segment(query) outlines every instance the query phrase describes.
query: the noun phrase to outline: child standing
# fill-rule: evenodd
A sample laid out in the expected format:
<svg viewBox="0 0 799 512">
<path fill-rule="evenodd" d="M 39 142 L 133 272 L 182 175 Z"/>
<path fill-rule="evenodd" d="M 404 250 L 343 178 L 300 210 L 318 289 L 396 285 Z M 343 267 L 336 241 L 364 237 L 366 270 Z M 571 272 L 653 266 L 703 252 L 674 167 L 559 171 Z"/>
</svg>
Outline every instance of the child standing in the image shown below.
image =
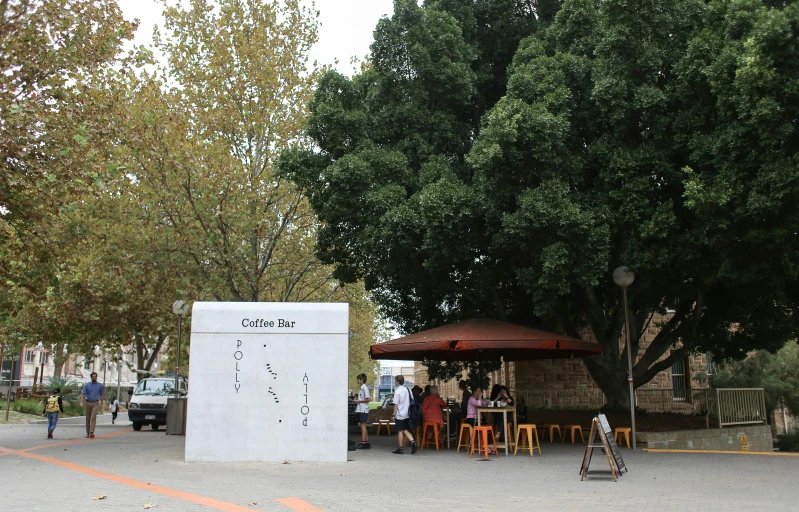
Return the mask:
<svg viewBox="0 0 799 512">
<path fill-rule="evenodd" d="M 370 394 L 367 385 L 366 387 L 367 377 L 363 373 L 357 376 L 359 387 L 358 399 L 353 401 L 357 404 L 356 411 L 359 417 L 359 421 L 362 435 L 362 442 L 356 447 L 360 449 L 369 449 L 371 448 L 368 436 L 367 426 L 369 411 L 369 406 L 368 404 L 371 400 Z"/>
<path fill-rule="evenodd" d="M 119 402 L 115 397 L 111 402 L 110 407 L 110 411 L 112 414 L 112 424 L 114 424 L 118 414 L 119 408 Z"/>
</svg>

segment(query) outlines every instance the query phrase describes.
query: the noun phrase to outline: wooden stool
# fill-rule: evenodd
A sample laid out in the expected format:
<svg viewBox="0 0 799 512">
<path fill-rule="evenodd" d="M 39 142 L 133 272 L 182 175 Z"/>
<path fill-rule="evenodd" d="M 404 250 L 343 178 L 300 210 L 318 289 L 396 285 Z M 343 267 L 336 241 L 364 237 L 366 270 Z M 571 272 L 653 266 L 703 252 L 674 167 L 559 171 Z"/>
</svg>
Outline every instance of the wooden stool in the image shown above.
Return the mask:
<svg viewBox="0 0 799 512">
<path fill-rule="evenodd" d="M 529 447 L 531 458 L 534 454 L 534 450 L 537 448 L 541 456 L 541 451 L 540 444 L 537 433 L 537 429 L 535 424 L 518 424 L 516 432 L 516 446 L 513 454 L 516 455 L 521 443 L 523 452 L 526 449 L 529 441 Z M 521 436 L 525 433 L 524 437 Z"/>
<path fill-rule="evenodd" d="M 481 426 L 479 427 L 474 427 L 472 438 L 472 445 L 470 455 L 470 459 L 474 452 L 476 444 L 476 438 L 480 439 L 480 447 L 477 454 L 484 453 L 487 461 L 489 458 L 489 433 L 497 458 L 499 456 L 492 427 L 488 426 Z"/>
<path fill-rule="evenodd" d="M 626 442 L 628 449 L 630 449 L 630 440 L 631 428 L 616 428 L 614 432 L 614 439 L 618 446 L 622 444 L 619 441 L 623 436 Z"/>
<path fill-rule="evenodd" d="M 460 447 L 465 447 L 468 453 L 471 445 L 471 440 L 473 436 L 473 429 L 475 428 L 464 420 L 462 420 L 458 439 L 458 444 L 456 452 L 458 454 Z M 467 433 L 466 443 L 463 443 L 463 436 L 465 430 Z"/>
<path fill-rule="evenodd" d="M 387 420 L 380 420 L 376 423 L 377 427 L 377 431 L 376 434 L 378 436 L 380 435 L 381 427 L 385 426 L 387 430 L 387 435 L 391 436 L 391 423 Z"/>
<path fill-rule="evenodd" d="M 425 447 L 429 446 L 430 442 L 427 437 L 428 433 L 428 428 L 429 426 L 434 435 L 434 439 L 436 451 L 439 451 L 439 445 L 440 441 L 439 436 L 439 424 L 435 422 L 424 422 L 424 427 L 422 437 L 422 443 L 420 443 L 420 449 L 424 449 Z"/>
<path fill-rule="evenodd" d="M 554 442 L 554 432 L 557 431 L 562 443 L 564 439 L 559 425 L 555 424 L 545 424 L 543 427 L 549 434 L 550 443 Z"/>
<path fill-rule="evenodd" d="M 564 427 L 571 436 L 571 443 L 574 444 L 577 431 L 580 434 L 582 442 L 585 443 L 585 439 L 583 433 L 582 427 L 579 425 L 567 425 Z"/>
</svg>

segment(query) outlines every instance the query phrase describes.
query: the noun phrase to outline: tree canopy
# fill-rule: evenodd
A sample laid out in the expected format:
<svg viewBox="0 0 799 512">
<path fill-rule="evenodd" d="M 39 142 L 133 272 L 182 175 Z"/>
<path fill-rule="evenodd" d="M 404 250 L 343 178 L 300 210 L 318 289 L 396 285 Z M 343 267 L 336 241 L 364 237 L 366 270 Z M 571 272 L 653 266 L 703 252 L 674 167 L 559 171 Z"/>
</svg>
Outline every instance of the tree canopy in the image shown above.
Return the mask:
<svg viewBox="0 0 799 512">
<path fill-rule="evenodd" d="M 766 351 L 758 351 L 742 361 L 727 361 L 719 365 L 718 372 L 711 380 L 712 386 L 720 388 L 763 388 L 767 410 L 771 411 L 782 406 L 787 407 L 795 416 L 799 411 L 799 344 L 793 340 L 774 353 Z"/>
<path fill-rule="evenodd" d="M 138 369 L 150 370 L 160 349 L 174 352 L 176 321 L 169 307 L 175 299 L 253 301 L 343 301 L 351 303 L 352 347 L 351 375 L 375 368 L 365 349 L 381 334 L 375 308 L 360 283 L 342 285 L 314 255 L 317 219 L 298 188 L 272 171 L 274 156 L 291 141 L 304 141 L 302 127 L 319 69 L 308 63 L 308 51 L 316 39 L 317 13 L 295 0 L 163 2 L 165 25 L 154 34 L 155 46 L 166 59 L 158 64 L 149 49 L 138 47 L 122 54 L 121 44 L 132 37 L 136 24 L 124 21 L 115 0 L 0 1 L 0 242 L 0 342 L 14 349 L 41 345 L 55 353 L 57 377 L 67 353 L 93 356 L 97 346 L 114 361 L 124 349 L 136 352 Z"/>
<path fill-rule="evenodd" d="M 318 254 L 345 282 L 363 279 L 387 316 L 406 332 L 474 316 L 487 316 L 576 335 L 588 327 L 605 351 L 584 361 L 612 407 L 627 404 L 626 355 L 620 344 L 624 316 L 619 290 L 610 277 L 617 266 L 628 265 L 637 275 L 629 293 L 635 385 L 641 386 L 689 352 L 706 350 L 723 357 L 740 357 L 754 348 L 776 349 L 797 334 L 797 206 L 799 202 L 799 42 L 799 7 L 795 2 L 650 0 L 632 9 L 622 0 L 537 3 L 498 0 L 417 2 L 396 0 L 394 15 L 377 24 L 369 68 L 351 79 L 330 71 L 318 83 L 307 131 L 317 144 L 314 150 L 296 149 L 281 156 L 281 170 L 305 190 L 323 225 L 318 236 Z M 659 322 L 659 334 L 645 352 L 638 349 L 641 335 L 651 321 Z"/>
</svg>

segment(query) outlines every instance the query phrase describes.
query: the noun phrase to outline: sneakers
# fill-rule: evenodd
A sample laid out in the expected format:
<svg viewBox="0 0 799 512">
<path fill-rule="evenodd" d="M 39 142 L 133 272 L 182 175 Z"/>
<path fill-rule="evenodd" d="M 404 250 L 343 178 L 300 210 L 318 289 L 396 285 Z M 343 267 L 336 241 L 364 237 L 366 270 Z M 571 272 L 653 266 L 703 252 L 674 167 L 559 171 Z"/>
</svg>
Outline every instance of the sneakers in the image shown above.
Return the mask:
<svg viewBox="0 0 799 512">
<path fill-rule="evenodd" d="M 395 450 L 391 452 L 394 454 L 403 454 L 404 452 L 402 448 L 398 448 Z"/>
<path fill-rule="evenodd" d="M 416 441 L 414 440 L 412 443 L 412 449 L 411 453 L 414 454 L 416 454 L 418 450 L 418 445 Z"/>
<path fill-rule="evenodd" d="M 358 444 L 356 448 L 359 449 L 370 449 L 371 447 L 369 442 L 360 442 L 362 443 Z"/>
</svg>

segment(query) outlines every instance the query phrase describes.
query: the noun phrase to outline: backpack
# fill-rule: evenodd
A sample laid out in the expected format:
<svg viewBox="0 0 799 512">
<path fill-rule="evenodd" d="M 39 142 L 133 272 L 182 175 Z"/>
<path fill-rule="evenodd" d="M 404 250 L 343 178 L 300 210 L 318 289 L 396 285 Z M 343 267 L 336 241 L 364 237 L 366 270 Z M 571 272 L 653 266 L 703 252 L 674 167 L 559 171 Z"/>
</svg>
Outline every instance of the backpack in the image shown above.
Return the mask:
<svg viewBox="0 0 799 512">
<path fill-rule="evenodd" d="M 47 400 L 45 408 L 45 412 L 49 413 L 52 412 L 59 412 L 58 398 L 59 399 L 58 395 L 54 395 L 47 398 Z"/>
<path fill-rule="evenodd" d="M 408 408 L 409 417 L 408 419 L 410 428 L 413 430 L 419 425 L 423 422 L 422 406 L 417 403 L 414 399 L 409 389 L 408 391 L 409 397 L 409 410 Z"/>
</svg>

